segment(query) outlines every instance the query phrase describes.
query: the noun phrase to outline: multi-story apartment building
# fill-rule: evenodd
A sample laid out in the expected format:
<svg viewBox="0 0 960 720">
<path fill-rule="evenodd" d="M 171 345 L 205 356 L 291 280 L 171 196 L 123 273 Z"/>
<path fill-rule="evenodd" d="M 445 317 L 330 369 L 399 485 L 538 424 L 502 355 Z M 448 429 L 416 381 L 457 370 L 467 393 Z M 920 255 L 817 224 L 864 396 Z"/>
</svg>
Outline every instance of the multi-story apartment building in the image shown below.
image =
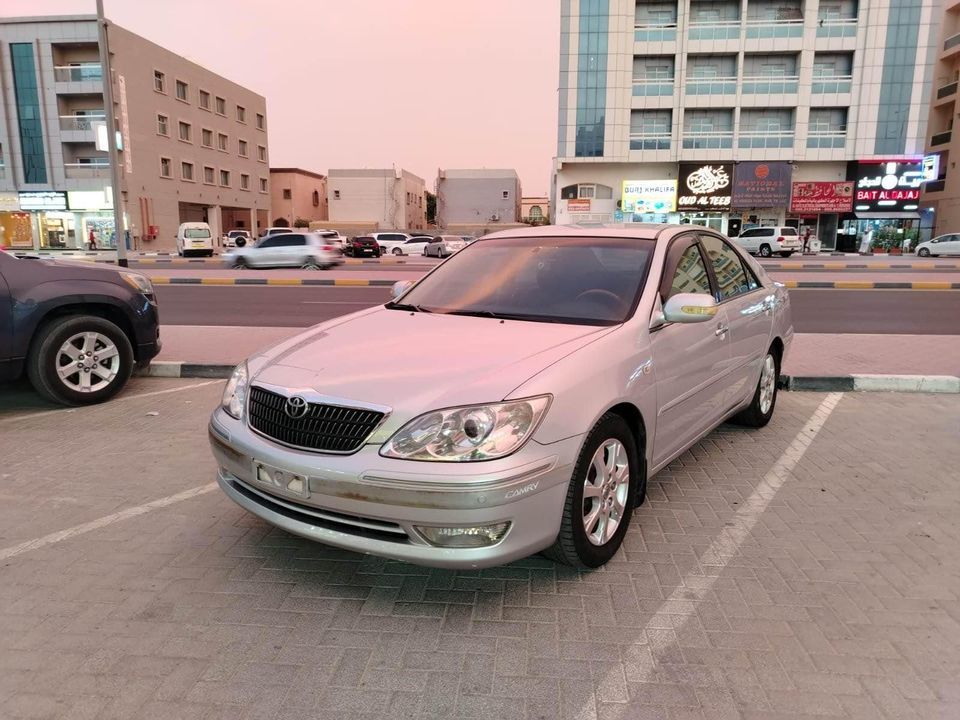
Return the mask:
<svg viewBox="0 0 960 720">
<path fill-rule="evenodd" d="M 172 250 L 178 226 L 183 221 L 209 221 L 215 232 L 235 228 L 254 230 L 269 223 L 269 172 L 265 98 L 120 27 L 109 24 L 108 39 L 113 85 L 115 129 L 120 139 L 120 166 L 125 225 L 133 247 L 149 250 Z M 106 150 L 107 120 L 102 57 L 95 16 L 0 18 L 0 91 L 6 111 L 0 118 L 0 243 L 23 248 L 83 248 L 92 234 L 101 249 L 115 243 L 109 158 Z"/>
<path fill-rule="evenodd" d="M 442 228 L 463 225 L 485 225 L 499 223 L 517 223 L 520 219 L 521 182 L 518 175 L 514 169 L 451 169 L 439 170 L 436 185 L 438 225 Z"/>
<path fill-rule="evenodd" d="M 618 222 L 659 221 L 698 223 L 735 235 L 747 224 L 808 225 L 826 247 L 851 247 L 868 225 L 887 225 L 903 231 L 919 228 L 919 170 L 926 134 L 928 100 L 939 18 L 935 0 L 562 0 L 559 134 L 553 193 L 557 222 L 610 221 Z"/>
<path fill-rule="evenodd" d="M 323 221 L 328 219 L 327 177 L 322 174 L 297 168 L 270 168 L 271 208 L 270 215 L 272 224 L 279 218 L 284 218 L 292 225 L 299 219 L 310 221 Z"/>
<path fill-rule="evenodd" d="M 426 228 L 425 213 L 425 180 L 401 168 L 386 169 L 329 169 L 327 185 L 330 224 L 337 229 L 355 229 L 359 231 L 368 231 L 377 229 L 422 230 Z"/>
</svg>

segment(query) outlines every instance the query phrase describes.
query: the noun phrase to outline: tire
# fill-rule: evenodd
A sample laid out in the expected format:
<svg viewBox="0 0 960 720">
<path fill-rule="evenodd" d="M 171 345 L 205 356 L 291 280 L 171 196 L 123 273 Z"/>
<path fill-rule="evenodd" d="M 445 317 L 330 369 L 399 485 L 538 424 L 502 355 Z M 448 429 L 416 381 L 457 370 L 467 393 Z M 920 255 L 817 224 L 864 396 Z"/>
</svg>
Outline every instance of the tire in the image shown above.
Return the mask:
<svg viewBox="0 0 960 720">
<path fill-rule="evenodd" d="M 931 254 L 929 249 L 927 248 L 922 248 L 917 251 L 917 255 L 920 257 L 930 257 Z"/>
<path fill-rule="evenodd" d="M 784 258 L 788 258 L 792 256 L 793 252 L 791 251 L 784 251 L 779 253 L 780 256 Z"/>
<path fill-rule="evenodd" d="M 772 256 L 772 252 L 770 246 L 766 244 L 762 244 L 759 249 L 759 254 L 761 257 L 768 258 Z"/>
<path fill-rule="evenodd" d="M 750 404 L 747 408 L 731 418 L 730 422 L 747 427 L 760 428 L 766 426 L 772 417 L 776 406 L 780 371 L 780 358 L 772 346 L 765 356 L 756 389 Z M 772 371 L 772 388 L 768 387 L 769 397 L 765 396 L 765 386 L 771 379 L 768 374 Z"/>
<path fill-rule="evenodd" d="M 27 359 L 27 371 L 28 377 L 35 390 L 46 399 L 59 404 L 74 406 L 87 405 L 103 402 L 113 397 L 123 388 L 132 373 L 134 362 L 133 350 L 129 339 L 117 325 L 103 318 L 92 316 L 73 315 L 59 318 L 42 327 L 33 341 Z M 81 383 L 81 371 L 74 375 L 75 380 L 61 379 L 57 367 L 68 367 L 74 363 L 60 364 L 68 356 L 61 352 L 70 340 L 85 333 L 94 333 L 112 343 L 116 353 L 111 369 L 112 379 L 104 378 L 93 372 L 82 372 L 89 378 L 94 378 L 102 387 L 88 391 L 78 390 L 74 387 Z M 91 353 L 96 353 L 99 346 L 103 350 L 102 343 L 98 342 L 91 347 Z M 98 356 L 90 354 L 87 362 L 93 365 L 92 360 Z M 106 367 L 98 362 L 100 368 Z"/>
<path fill-rule="evenodd" d="M 628 529 L 634 505 L 645 493 L 645 469 L 637 451 L 636 442 L 627 423 L 618 415 L 606 413 L 589 433 L 574 467 L 564 506 L 560 531 L 554 544 L 542 554 L 560 563 L 583 569 L 600 567 L 609 561 L 619 549 Z M 602 536 L 592 541 L 589 536 L 609 527 L 602 513 L 596 517 L 589 535 L 585 523 L 584 492 L 588 483 L 601 494 L 589 499 L 594 508 L 608 502 L 620 503 L 619 519 L 611 535 L 605 541 Z M 594 481 L 599 478 L 594 461 L 598 456 L 602 466 L 607 462 L 607 448 L 616 442 L 623 453 L 622 457 L 626 464 L 626 481 L 610 485 L 614 492 L 594 486 Z"/>
<path fill-rule="evenodd" d="M 392 254 L 395 256 L 401 256 L 403 255 L 403 251 L 398 247 L 394 248 L 393 247 Z"/>
<path fill-rule="evenodd" d="M 300 269 L 313 271 L 318 270 L 322 268 L 322 264 L 315 258 L 309 257 L 304 259 L 300 266 Z"/>
<path fill-rule="evenodd" d="M 247 262 L 243 257 L 239 257 L 234 260 L 233 269 L 241 270 L 250 268 Z"/>
</svg>

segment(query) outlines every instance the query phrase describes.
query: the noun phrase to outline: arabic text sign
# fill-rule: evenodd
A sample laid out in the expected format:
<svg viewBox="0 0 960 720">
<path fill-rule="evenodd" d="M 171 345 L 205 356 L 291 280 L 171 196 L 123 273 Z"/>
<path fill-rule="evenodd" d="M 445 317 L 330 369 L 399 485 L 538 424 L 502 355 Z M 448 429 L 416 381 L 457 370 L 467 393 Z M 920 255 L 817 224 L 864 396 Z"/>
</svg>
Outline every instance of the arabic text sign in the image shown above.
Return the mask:
<svg viewBox="0 0 960 720">
<path fill-rule="evenodd" d="M 859 162 L 857 166 L 857 177 L 855 189 L 854 210 L 859 212 L 908 211 L 917 209 L 919 202 L 921 185 L 924 181 L 922 163 L 918 161 L 887 161 L 883 162 Z"/>
<path fill-rule="evenodd" d="M 846 213 L 852 211 L 854 188 L 854 182 L 794 182 L 792 185 L 791 212 L 800 214 L 819 213 Z"/>
<path fill-rule="evenodd" d="M 591 210 L 591 201 L 588 197 L 587 199 L 571 199 L 567 201 L 567 210 L 571 213 L 589 213 Z"/>
<path fill-rule="evenodd" d="M 732 205 L 738 208 L 775 208 L 786 207 L 790 198 L 792 167 L 788 162 L 740 162 L 735 166 Z"/>
<path fill-rule="evenodd" d="M 677 206 L 679 210 L 720 211 L 730 208 L 732 196 L 733 163 L 706 164 L 694 163 L 680 164 L 680 174 Z"/>
<path fill-rule="evenodd" d="M 677 180 L 655 180 L 624 181 L 621 200 L 621 208 L 624 214 L 662 214 L 676 211 Z"/>
</svg>

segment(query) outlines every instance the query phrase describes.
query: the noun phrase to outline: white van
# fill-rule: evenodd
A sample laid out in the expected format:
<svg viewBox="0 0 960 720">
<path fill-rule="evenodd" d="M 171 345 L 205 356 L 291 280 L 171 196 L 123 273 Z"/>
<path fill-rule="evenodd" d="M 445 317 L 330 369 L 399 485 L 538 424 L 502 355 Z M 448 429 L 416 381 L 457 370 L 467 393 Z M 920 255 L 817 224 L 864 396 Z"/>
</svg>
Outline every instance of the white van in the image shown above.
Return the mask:
<svg viewBox="0 0 960 720">
<path fill-rule="evenodd" d="M 197 222 L 186 222 L 179 226 L 176 242 L 177 254 L 182 257 L 189 255 L 199 255 L 209 257 L 214 256 L 214 240 L 210 227 L 207 223 Z"/>
</svg>

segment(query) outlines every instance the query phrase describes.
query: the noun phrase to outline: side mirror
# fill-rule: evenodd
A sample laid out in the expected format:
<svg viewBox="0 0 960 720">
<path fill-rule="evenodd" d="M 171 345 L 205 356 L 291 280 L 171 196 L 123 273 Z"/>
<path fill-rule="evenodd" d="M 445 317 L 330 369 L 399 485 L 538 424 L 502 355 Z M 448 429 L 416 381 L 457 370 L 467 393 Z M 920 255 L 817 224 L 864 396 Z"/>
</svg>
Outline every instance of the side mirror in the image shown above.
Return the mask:
<svg viewBox="0 0 960 720">
<path fill-rule="evenodd" d="M 392 299 L 397 299 L 406 292 L 413 285 L 413 281 L 406 280 L 404 281 L 397 281 L 392 287 L 391 291 Z"/>
<path fill-rule="evenodd" d="M 706 294 L 680 293 L 669 298 L 663 308 L 663 314 L 665 322 L 685 323 L 698 323 L 708 321 L 715 317 L 718 311 L 718 306 L 714 298 Z"/>
</svg>

